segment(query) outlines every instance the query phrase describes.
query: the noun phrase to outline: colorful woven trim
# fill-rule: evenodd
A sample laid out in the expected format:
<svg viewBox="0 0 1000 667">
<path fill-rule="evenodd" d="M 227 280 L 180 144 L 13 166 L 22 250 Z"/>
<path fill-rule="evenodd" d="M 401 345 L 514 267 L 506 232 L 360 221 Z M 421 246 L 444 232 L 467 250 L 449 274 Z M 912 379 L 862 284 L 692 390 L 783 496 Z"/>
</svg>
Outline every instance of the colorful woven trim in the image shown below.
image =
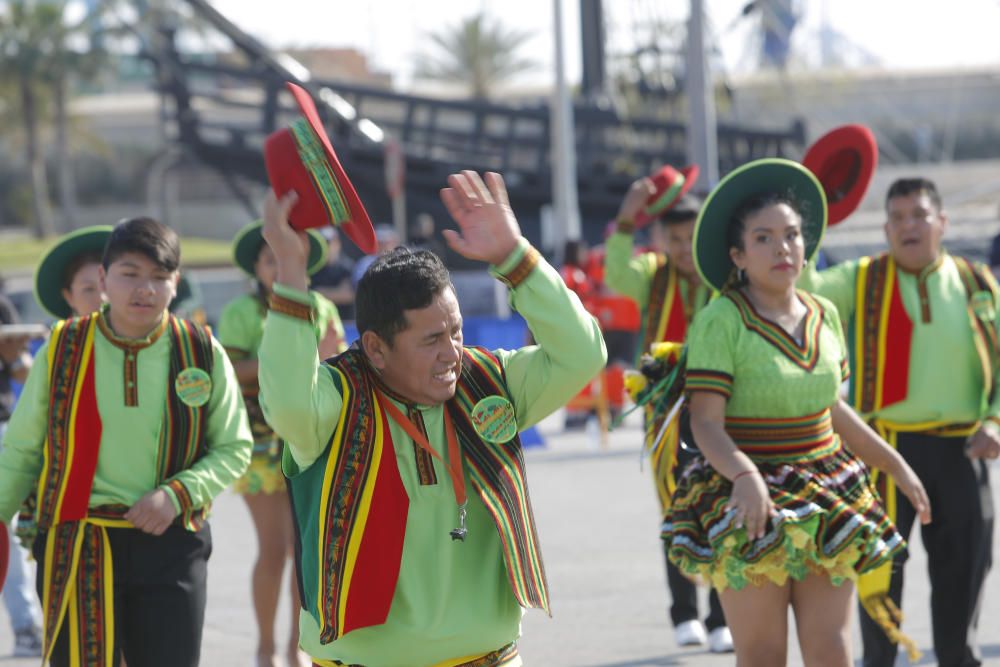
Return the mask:
<svg viewBox="0 0 1000 667">
<path fill-rule="evenodd" d="M 984 394 L 989 401 L 994 391 L 994 371 L 1000 361 L 1000 340 L 998 340 L 996 303 L 998 290 L 996 282 L 987 266 L 980 264 L 974 264 L 962 257 L 955 257 L 955 262 L 968 295 L 968 312 L 973 332 L 974 341 L 983 372 L 985 383 Z"/>
<path fill-rule="evenodd" d="M 631 219 L 618 219 L 614 222 L 616 223 L 616 232 L 631 235 L 635 232 L 635 221 Z"/>
<path fill-rule="evenodd" d="M 207 329 L 171 315 L 169 319 L 168 331 L 171 338 L 170 370 L 168 377 L 168 394 L 160 436 L 160 443 L 157 470 L 161 481 L 168 482 L 182 508 L 181 521 L 187 530 L 197 531 L 204 522 L 210 506 L 207 502 L 197 506 L 188 489 L 174 478 L 192 467 L 207 451 L 205 433 L 208 403 L 200 406 L 189 406 L 181 400 L 174 388 L 179 374 L 189 368 L 200 368 L 211 378 L 214 364 L 214 357 L 211 334 Z"/>
<path fill-rule="evenodd" d="M 522 448 L 519 436 L 500 444 L 487 442 L 481 439 L 472 421 L 473 407 L 485 396 L 509 397 L 504 370 L 498 359 L 484 348 L 466 347 L 455 398 L 445 405 L 450 412 L 467 462 L 471 480 L 496 524 L 503 547 L 503 558 L 515 598 L 522 607 L 536 607 L 550 613 L 547 582 L 528 491 Z"/>
<path fill-rule="evenodd" d="M 301 161 L 309 173 L 317 193 L 322 200 L 334 225 L 338 225 L 351 220 L 350 210 L 342 189 L 331 166 L 323 144 L 306 118 L 300 117 L 289 126 L 295 140 Z"/>
<path fill-rule="evenodd" d="M 521 259 L 512 269 L 499 275 L 499 279 L 512 289 L 518 287 L 536 267 L 541 259 L 540 253 L 533 246 L 527 246 Z"/>
<path fill-rule="evenodd" d="M 311 305 L 302 303 L 275 293 L 272 293 L 269 298 L 269 309 L 274 312 L 308 322 L 312 324 L 314 320 L 313 310 Z"/>
<path fill-rule="evenodd" d="M 55 642 L 66 621 L 71 638 L 68 644 L 70 665 L 92 665 L 100 667 L 114 667 L 115 628 L 114 623 L 114 587 L 112 558 L 107 528 L 131 528 L 131 524 L 122 517 L 128 507 L 118 506 L 77 521 L 70 521 L 53 526 L 46 535 L 43 581 L 43 613 L 45 633 L 43 655 L 46 662 L 50 659 Z"/>
<path fill-rule="evenodd" d="M 823 309 L 810 295 L 801 291 L 796 292 L 807 309 L 804 327 L 803 344 L 799 345 L 782 327 L 760 315 L 743 293 L 738 290 L 731 290 L 725 294 L 737 307 L 746 328 L 757 333 L 789 359 L 804 370 L 811 373 L 819 358 L 819 337 L 823 320 Z"/>
<path fill-rule="evenodd" d="M 755 460 L 808 462 L 831 454 L 841 448 L 841 442 L 834 432 L 829 408 L 814 414 L 792 419 L 759 419 L 726 417 L 725 430 L 741 450 Z"/>
<path fill-rule="evenodd" d="M 651 344 L 659 342 L 683 342 L 686 338 L 688 319 L 680 289 L 679 274 L 663 255 L 657 255 L 658 265 L 650 283 L 648 303 L 644 313 L 644 334 L 639 354 L 647 352 Z"/>
<path fill-rule="evenodd" d="M 519 654 L 515 642 L 481 657 L 468 657 L 440 662 L 432 667 L 502 667 L 513 664 Z M 321 667 L 364 667 L 360 665 L 342 663 L 336 660 L 327 660 L 312 658 L 314 665 Z"/>
<path fill-rule="evenodd" d="M 733 382 L 733 376 L 724 372 L 705 369 L 688 368 L 686 372 L 685 385 L 685 392 L 689 393 L 699 391 L 715 393 L 721 395 L 727 399 L 731 398 Z"/>
<path fill-rule="evenodd" d="M 82 519 L 86 514 L 98 458 L 102 429 L 96 394 L 93 349 L 97 315 L 90 315 L 86 317 L 60 321 L 54 328 L 48 350 L 49 378 L 49 421 L 43 453 L 43 464 L 37 487 L 37 526 L 45 529 L 61 522 Z"/>
<path fill-rule="evenodd" d="M 852 361 L 854 366 L 853 379 L 849 394 L 856 410 L 863 414 L 869 414 L 904 400 L 907 396 L 913 324 L 904 307 L 896 278 L 896 266 L 891 256 L 887 254 L 876 258 L 863 258 L 859 263 L 856 281 L 856 306 L 853 324 L 848 327 L 848 346 L 853 350 Z"/>
<path fill-rule="evenodd" d="M 385 623 L 398 578 L 409 502 L 396 465 L 392 439 L 387 419 L 378 403 L 366 361 L 357 347 L 337 357 L 334 366 L 327 366 L 340 388 L 344 406 L 330 442 L 326 460 L 318 462 L 324 469 L 317 505 L 306 510 L 316 515 L 316 553 L 301 553 L 305 568 L 318 573 L 314 581 L 302 583 L 312 588 L 304 598 L 314 601 L 310 606 L 320 628 L 320 641 L 326 645 L 354 629 Z M 295 487 L 299 478 L 292 478 L 289 482 Z"/>
</svg>

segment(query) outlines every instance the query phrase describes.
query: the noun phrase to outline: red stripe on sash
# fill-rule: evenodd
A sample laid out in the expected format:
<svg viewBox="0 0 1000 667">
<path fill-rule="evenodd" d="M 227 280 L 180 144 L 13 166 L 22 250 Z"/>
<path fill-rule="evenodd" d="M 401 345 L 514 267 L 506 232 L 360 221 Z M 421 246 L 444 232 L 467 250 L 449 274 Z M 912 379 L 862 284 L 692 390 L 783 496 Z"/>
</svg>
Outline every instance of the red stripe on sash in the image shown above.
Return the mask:
<svg viewBox="0 0 1000 667">
<path fill-rule="evenodd" d="M 102 425 L 98 409 L 95 378 L 95 356 L 92 348 L 88 356 L 86 373 L 81 384 L 79 398 L 72 427 L 74 443 L 73 455 L 70 464 L 59 518 L 59 522 L 77 520 L 86 518 L 98 458 L 102 429 Z"/>
<path fill-rule="evenodd" d="M 686 336 L 687 324 L 683 298 L 680 287 L 680 280 L 674 279 L 674 293 L 671 310 L 669 314 L 662 340 L 669 342 L 681 342 L 685 340 Z"/>
<path fill-rule="evenodd" d="M 882 378 L 883 388 L 880 407 L 889 406 L 905 399 L 908 391 L 908 375 L 911 358 L 911 345 L 914 326 L 906 311 L 902 299 L 898 279 L 893 282 L 893 289 L 889 306 L 887 333 L 884 343 L 884 352 L 885 364 Z"/>
<path fill-rule="evenodd" d="M 379 411 L 384 435 L 381 458 L 366 524 L 349 587 L 342 635 L 354 629 L 383 624 L 387 619 L 396 587 L 401 563 L 409 500 L 400 476 L 389 425 L 385 412 Z"/>
</svg>

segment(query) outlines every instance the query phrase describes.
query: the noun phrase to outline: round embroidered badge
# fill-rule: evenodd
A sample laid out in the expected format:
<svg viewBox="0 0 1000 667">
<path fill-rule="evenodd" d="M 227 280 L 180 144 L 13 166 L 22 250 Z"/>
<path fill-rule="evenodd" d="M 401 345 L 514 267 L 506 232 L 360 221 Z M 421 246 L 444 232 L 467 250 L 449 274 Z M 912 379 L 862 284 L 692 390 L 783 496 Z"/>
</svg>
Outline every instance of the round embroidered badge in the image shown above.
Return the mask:
<svg viewBox="0 0 1000 667">
<path fill-rule="evenodd" d="M 510 401 L 500 396 L 489 396 L 477 402 L 472 412 L 472 422 L 479 435 L 485 440 L 492 443 L 504 443 L 514 438 L 517 433 L 517 426 L 514 408 Z"/>
<path fill-rule="evenodd" d="M 191 407 L 200 407 L 205 405 L 209 400 L 212 390 L 212 381 L 208 373 L 201 368 L 193 367 L 187 367 L 179 373 L 175 381 L 175 392 L 182 402 Z"/>
</svg>

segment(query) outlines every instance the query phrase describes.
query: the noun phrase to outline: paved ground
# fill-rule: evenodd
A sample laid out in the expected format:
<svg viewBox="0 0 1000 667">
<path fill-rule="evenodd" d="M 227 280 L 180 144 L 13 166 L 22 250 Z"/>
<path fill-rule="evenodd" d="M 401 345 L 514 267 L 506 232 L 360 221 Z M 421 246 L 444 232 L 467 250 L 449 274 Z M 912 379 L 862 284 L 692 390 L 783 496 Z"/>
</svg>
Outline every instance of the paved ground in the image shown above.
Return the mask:
<svg viewBox="0 0 1000 667">
<path fill-rule="evenodd" d="M 550 619 L 538 611 L 530 611 L 524 619 L 521 652 L 529 667 L 606 667 L 717 666 L 734 664 L 733 656 L 713 656 L 698 650 L 682 650 L 674 645 L 666 614 L 665 578 L 658 538 L 654 492 L 645 474 L 638 469 L 637 430 L 633 424 L 612 435 L 609 449 L 602 450 L 584 433 L 548 434 L 546 448 L 529 450 L 529 476 L 550 583 L 554 617 Z M 248 585 L 255 544 L 248 515 L 239 497 L 226 493 L 217 501 L 212 523 L 215 547 L 210 567 L 209 597 L 202 664 L 208 667 L 252 666 L 255 644 Z M 921 665 L 935 664 L 930 649 L 930 627 L 927 609 L 928 591 L 922 547 L 916 546 L 908 571 L 905 627 L 926 653 Z M 1000 666 L 1000 581 L 996 572 L 989 578 L 980 638 L 987 664 Z M 8 658 L 13 643 L 4 611 L 0 608 L 0 667 L 30 667 L 38 662 Z M 791 639 L 789 665 L 801 665 L 795 639 Z M 278 627 L 286 627 L 288 613 L 283 608 Z"/>
</svg>

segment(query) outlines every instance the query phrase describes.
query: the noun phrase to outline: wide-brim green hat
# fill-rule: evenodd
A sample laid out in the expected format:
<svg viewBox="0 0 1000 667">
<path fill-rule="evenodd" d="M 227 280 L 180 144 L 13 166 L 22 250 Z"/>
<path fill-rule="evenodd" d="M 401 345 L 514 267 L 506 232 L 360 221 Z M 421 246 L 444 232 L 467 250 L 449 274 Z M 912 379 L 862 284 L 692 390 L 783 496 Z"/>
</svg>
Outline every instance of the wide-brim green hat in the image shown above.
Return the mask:
<svg viewBox="0 0 1000 667">
<path fill-rule="evenodd" d="M 807 262 L 820 246 L 827 224 L 827 204 L 822 185 L 812 173 L 799 163 L 779 158 L 767 158 L 748 163 L 730 172 L 711 192 L 702 207 L 696 222 L 693 241 L 694 258 L 697 269 L 704 282 L 720 291 L 734 268 L 726 236 L 727 228 L 735 212 L 750 197 L 771 192 L 787 195 L 794 202 L 801 216 Z"/>
<path fill-rule="evenodd" d="M 102 253 L 113 228 L 110 224 L 85 227 L 74 231 L 61 238 L 42 258 L 35 273 L 34 290 L 36 301 L 49 313 L 56 318 L 63 319 L 74 316 L 72 310 L 62 294 L 66 268 L 82 253 Z"/>
<path fill-rule="evenodd" d="M 256 277 L 254 267 L 259 254 L 261 245 L 264 241 L 262 234 L 262 222 L 258 220 L 241 229 L 233 240 L 233 258 L 236 265 L 252 278 Z M 327 257 L 327 244 L 324 238 L 316 231 L 309 228 L 306 232 L 309 243 L 309 253 L 307 263 L 307 271 L 310 276 L 317 272 L 325 265 Z"/>
</svg>

